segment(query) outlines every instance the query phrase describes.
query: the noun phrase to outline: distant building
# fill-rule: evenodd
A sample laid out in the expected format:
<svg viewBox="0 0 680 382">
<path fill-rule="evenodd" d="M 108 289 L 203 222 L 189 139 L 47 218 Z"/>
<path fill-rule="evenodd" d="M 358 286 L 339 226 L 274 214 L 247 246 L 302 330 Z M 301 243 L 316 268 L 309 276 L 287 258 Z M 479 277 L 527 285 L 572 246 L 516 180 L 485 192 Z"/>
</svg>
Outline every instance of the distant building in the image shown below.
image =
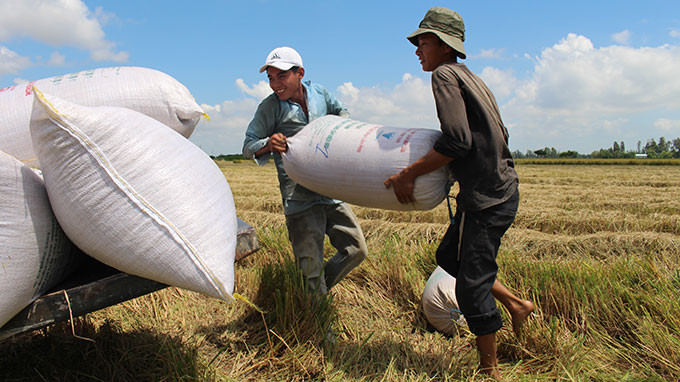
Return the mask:
<svg viewBox="0 0 680 382">
<path fill-rule="evenodd" d="M 635 154 L 635 158 L 647 158 L 647 154 L 645 153 L 641 153 L 643 154 Z"/>
</svg>

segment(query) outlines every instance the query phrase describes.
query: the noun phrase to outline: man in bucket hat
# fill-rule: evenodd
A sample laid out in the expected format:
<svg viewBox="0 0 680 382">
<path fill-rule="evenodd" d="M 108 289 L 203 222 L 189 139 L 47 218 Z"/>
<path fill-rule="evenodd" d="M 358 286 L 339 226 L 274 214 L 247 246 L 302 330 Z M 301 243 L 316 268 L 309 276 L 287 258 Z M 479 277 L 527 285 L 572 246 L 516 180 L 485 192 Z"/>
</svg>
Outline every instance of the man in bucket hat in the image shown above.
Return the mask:
<svg viewBox="0 0 680 382">
<path fill-rule="evenodd" d="M 286 138 L 294 135 L 314 119 L 329 114 L 349 117 L 349 113 L 338 100 L 321 85 L 302 80 L 305 74 L 301 56 L 291 47 L 278 47 L 269 53 L 264 64 L 259 71 L 266 72 L 273 93 L 262 101 L 247 129 L 243 146 L 243 153 L 246 158 L 254 158 L 259 165 L 267 164 L 272 153 L 278 174 L 286 223 L 296 262 L 304 275 L 310 291 L 324 294 L 364 260 L 367 254 L 367 246 L 357 218 L 346 203 L 320 195 L 297 184 L 288 176 L 283 166 L 281 154 L 287 150 Z M 339 251 L 324 264 L 324 235 L 329 235 L 331 244 Z"/>
<path fill-rule="evenodd" d="M 496 258 L 502 237 L 514 220 L 519 203 L 518 178 L 508 146 L 508 132 L 503 124 L 495 98 L 484 82 L 456 59 L 466 57 L 464 46 L 465 30 L 463 19 L 459 14 L 447 8 L 433 7 L 427 12 L 418 29 L 406 38 L 417 47 L 416 52 L 423 70 L 432 73 L 432 87 L 442 134 L 431 151 L 408 167 L 384 181 L 386 188 L 392 187 L 400 203 L 412 202 L 415 178 L 445 165 L 459 183 L 460 191 L 457 197 L 456 214 L 436 253 L 437 263 L 447 272 L 456 278 L 456 297 L 471 332 L 477 336 L 476 341 L 480 356 L 480 371 L 498 377 L 495 334 L 503 325 L 494 297 L 498 299 L 510 312 L 513 329 L 517 334 L 535 307 L 532 302 L 518 298 L 496 279 L 498 269 Z"/>
</svg>

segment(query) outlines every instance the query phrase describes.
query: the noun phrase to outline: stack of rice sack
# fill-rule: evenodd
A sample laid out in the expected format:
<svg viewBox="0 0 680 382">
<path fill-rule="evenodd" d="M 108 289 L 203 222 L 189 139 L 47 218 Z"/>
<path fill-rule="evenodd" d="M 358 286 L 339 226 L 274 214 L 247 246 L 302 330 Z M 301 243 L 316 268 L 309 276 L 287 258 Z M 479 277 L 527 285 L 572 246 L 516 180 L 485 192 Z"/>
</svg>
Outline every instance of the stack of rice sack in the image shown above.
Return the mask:
<svg viewBox="0 0 680 382">
<path fill-rule="evenodd" d="M 397 199 L 392 188 L 385 189 L 384 181 L 419 159 L 431 150 L 441 132 L 429 129 L 417 128 L 397 128 L 365 123 L 331 115 L 327 115 L 313 121 L 288 140 L 288 150 L 282 155 L 283 165 L 288 175 L 299 184 L 311 190 L 323 195 L 361 206 L 393 210 L 426 210 L 434 208 L 447 196 L 448 171 L 443 167 L 416 179 L 414 194 L 415 202 L 410 204 L 401 204 Z"/>
<path fill-rule="evenodd" d="M 91 70 L 44 79 L 25 84 L 14 86 L 0 90 L 0 149 L 32 167 L 38 167 L 36 154 L 31 142 L 29 124 L 33 101 L 33 89 L 37 88 L 46 94 L 50 94 L 83 106 L 120 106 L 140 112 L 155 119 L 188 138 L 204 113 L 185 86 L 166 74 L 152 69 L 136 67 L 114 67 Z"/>
<path fill-rule="evenodd" d="M 60 227 L 51 209 L 43 179 L 30 168 L 7 154 L 0 151 L 0 286 L 0 327 L 32 301 L 69 274 L 77 265 L 77 251 Z"/>
<path fill-rule="evenodd" d="M 71 242 L 87 254 L 104 263 L 125 272 L 230 301 L 234 283 L 233 266 L 236 242 L 237 222 L 232 194 L 224 175 L 208 155 L 186 139 L 204 113 L 184 86 L 165 74 L 145 68 L 107 68 L 38 81 L 25 87 L 6 90 L 0 94 L 0 112 L 24 109 L 23 103 L 29 102 L 27 114 L 13 113 L 10 123 L 0 121 L 1 149 L 35 167 L 39 164 L 44 178 L 44 189 L 59 226 Z M 0 283 L 6 286 L 7 272 L 0 265 Z M 4 226 L 0 224 L 0 236 L 5 242 Z M 41 259 L 42 254 L 35 250 L 31 256 Z M 25 306 L 32 300 L 22 297 Z M 0 312 L 6 311 L 12 313 L 0 304 Z M 6 322 L 0 314 L 0 326 Z M 7 258 L 17 255 L 7 252 Z"/>
</svg>

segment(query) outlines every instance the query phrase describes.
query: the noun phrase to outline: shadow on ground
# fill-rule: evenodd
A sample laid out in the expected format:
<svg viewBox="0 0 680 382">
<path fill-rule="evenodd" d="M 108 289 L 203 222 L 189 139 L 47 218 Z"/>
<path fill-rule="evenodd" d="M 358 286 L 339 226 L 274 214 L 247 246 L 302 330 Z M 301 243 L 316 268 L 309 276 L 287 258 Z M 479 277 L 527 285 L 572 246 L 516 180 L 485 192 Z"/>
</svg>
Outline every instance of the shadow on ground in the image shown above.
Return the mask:
<svg viewBox="0 0 680 382">
<path fill-rule="evenodd" d="M 177 339 L 143 330 L 124 333 L 115 323 L 109 322 L 97 327 L 83 319 L 77 319 L 76 333 L 93 341 L 81 339 L 73 336 L 70 325 L 66 323 L 59 323 L 42 330 L 13 337 L 0 343 L 0 371 L 2 381 L 148 381 L 171 380 L 200 380 L 205 372 L 199 364 L 196 350 Z"/>
</svg>

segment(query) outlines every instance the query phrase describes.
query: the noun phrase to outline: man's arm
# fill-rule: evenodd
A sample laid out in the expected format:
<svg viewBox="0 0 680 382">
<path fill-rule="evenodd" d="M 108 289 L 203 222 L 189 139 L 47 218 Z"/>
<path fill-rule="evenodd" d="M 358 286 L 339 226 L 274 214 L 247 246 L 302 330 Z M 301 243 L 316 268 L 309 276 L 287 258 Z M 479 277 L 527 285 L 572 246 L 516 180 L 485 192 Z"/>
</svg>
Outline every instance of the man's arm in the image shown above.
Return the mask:
<svg viewBox="0 0 680 382">
<path fill-rule="evenodd" d="M 388 189 L 392 187 L 399 202 L 403 204 L 415 202 L 414 193 L 415 179 L 419 176 L 429 173 L 451 162 L 454 159 L 431 149 L 428 153 L 398 173 L 393 175 L 384 182 L 385 187 Z"/>
<path fill-rule="evenodd" d="M 391 185 L 400 203 L 409 203 L 415 200 L 413 195 L 415 180 L 418 176 L 431 172 L 440 167 L 446 165 L 456 158 L 463 158 L 472 147 L 472 137 L 467 118 L 467 113 L 461 90 L 456 76 L 451 72 L 443 70 L 436 70 L 433 74 L 432 83 L 437 113 L 441 126 L 442 134 L 434 144 L 432 149 L 424 156 L 399 173 L 392 176 L 385 181 L 385 185 L 388 189 Z"/>
<path fill-rule="evenodd" d="M 324 95 L 326 100 L 328 113 L 336 115 L 345 118 L 350 118 L 350 113 L 336 97 L 324 88 L 323 87 Z"/>
<path fill-rule="evenodd" d="M 283 134 L 279 133 L 275 133 L 267 140 L 267 145 L 262 148 L 255 153 L 255 157 L 260 157 L 263 155 L 270 153 L 281 153 L 287 151 L 287 142 L 286 138 Z"/>
<path fill-rule="evenodd" d="M 275 152 L 274 146 L 280 147 L 280 136 L 273 140 L 279 142 L 272 142 L 272 138 L 276 127 L 275 118 L 276 111 L 275 106 L 266 98 L 258 107 L 255 114 L 246 131 L 242 150 L 245 158 L 250 159 L 254 159 L 259 165 L 263 165 L 268 162 L 270 153 Z"/>
<path fill-rule="evenodd" d="M 432 82 L 435 104 L 442 134 L 437 140 L 432 148 L 438 152 L 452 158 L 461 158 L 467 155 L 472 146 L 472 136 L 467 115 L 467 110 L 461 89 L 459 85 L 457 77 L 451 71 L 438 69 L 433 73 Z"/>
</svg>

